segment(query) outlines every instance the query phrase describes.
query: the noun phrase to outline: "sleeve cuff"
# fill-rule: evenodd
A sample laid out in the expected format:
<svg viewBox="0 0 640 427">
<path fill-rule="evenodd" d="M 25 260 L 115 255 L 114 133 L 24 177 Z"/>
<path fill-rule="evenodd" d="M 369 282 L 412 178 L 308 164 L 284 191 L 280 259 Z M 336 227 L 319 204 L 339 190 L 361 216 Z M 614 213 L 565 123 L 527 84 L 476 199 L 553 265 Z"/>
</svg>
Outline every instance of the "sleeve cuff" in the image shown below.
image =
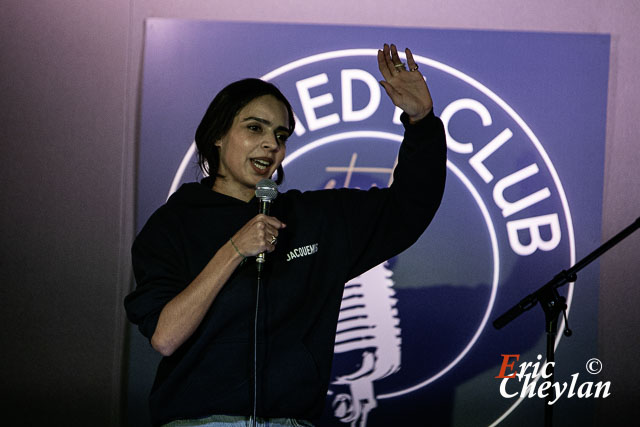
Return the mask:
<svg viewBox="0 0 640 427">
<path fill-rule="evenodd" d="M 435 118 L 435 116 L 433 108 L 432 108 L 427 115 L 418 121 L 417 122 L 411 123 L 410 119 L 407 113 L 403 112 L 401 114 L 400 119 L 405 128 L 412 126 L 418 126 L 421 124 L 429 122 Z"/>
</svg>

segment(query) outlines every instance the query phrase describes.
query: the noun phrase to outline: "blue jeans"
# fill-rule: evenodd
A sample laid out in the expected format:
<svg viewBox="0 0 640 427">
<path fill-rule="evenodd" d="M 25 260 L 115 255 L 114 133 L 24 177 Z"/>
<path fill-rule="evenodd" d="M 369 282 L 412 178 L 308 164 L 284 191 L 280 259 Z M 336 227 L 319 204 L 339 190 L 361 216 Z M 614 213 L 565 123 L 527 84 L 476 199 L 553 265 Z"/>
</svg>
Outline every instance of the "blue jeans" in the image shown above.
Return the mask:
<svg viewBox="0 0 640 427">
<path fill-rule="evenodd" d="M 248 427 L 252 426 L 251 417 L 247 416 L 214 415 L 205 418 L 189 420 L 176 420 L 164 425 L 163 427 Z M 313 427 L 313 424 L 304 420 L 298 420 L 290 418 L 262 418 L 258 417 L 256 420 L 256 426 L 261 427 Z"/>
</svg>

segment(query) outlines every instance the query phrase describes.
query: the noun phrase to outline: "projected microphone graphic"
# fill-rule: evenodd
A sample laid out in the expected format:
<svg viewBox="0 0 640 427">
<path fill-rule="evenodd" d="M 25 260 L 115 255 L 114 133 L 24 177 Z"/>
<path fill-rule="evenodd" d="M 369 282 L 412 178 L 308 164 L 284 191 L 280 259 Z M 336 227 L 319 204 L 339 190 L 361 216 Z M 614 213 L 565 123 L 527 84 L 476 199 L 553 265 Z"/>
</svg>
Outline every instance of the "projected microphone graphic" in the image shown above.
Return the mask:
<svg viewBox="0 0 640 427">
<path fill-rule="evenodd" d="M 334 350 L 336 354 L 356 351 L 361 353 L 358 358 L 359 362 L 352 373 L 336 377 L 332 384 L 349 386 L 350 394 L 343 393 L 336 395 L 332 404 L 335 416 L 345 423 L 350 423 L 351 427 L 366 427 L 368 413 L 377 406 L 373 383 L 398 371 L 401 364 L 401 333 L 396 305 L 397 301 L 391 278 L 392 272 L 382 263 L 348 282 L 345 287 L 340 311 Z"/>
</svg>

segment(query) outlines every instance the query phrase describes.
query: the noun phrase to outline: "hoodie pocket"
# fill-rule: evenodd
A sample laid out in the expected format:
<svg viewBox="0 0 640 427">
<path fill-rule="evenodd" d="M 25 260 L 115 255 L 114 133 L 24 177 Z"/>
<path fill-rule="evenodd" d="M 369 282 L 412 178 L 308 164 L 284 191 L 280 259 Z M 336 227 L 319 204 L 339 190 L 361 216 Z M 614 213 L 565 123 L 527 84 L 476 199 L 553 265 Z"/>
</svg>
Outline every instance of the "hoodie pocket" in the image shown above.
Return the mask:
<svg viewBox="0 0 640 427">
<path fill-rule="evenodd" d="M 323 399 L 321 382 L 316 364 L 310 352 L 301 342 L 287 343 L 272 351 L 264 378 L 263 388 L 264 408 L 271 413 L 286 413 L 292 416 L 305 416 L 318 405 L 318 399 Z"/>
<path fill-rule="evenodd" d="M 251 368 L 249 358 L 249 346 L 245 343 L 214 342 L 206 350 L 201 358 L 191 371 L 190 377 L 180 397 L 188 401 L 199 400 L 205 401 L 204 405 L 215 407 L 222 403 L 231 399 L 246 400 L 243 392 L 242 399 L 236 393 L 241 389 L 249 386 Z"/>
</svg>

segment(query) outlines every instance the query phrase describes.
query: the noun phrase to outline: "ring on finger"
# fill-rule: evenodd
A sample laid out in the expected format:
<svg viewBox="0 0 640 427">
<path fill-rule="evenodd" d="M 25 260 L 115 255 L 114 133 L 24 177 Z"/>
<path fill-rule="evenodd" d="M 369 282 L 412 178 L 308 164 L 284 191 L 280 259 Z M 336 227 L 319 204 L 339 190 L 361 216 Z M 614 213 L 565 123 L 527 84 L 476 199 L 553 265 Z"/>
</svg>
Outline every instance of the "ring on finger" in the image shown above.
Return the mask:
<svg viewBox="0 0 640 427">
<path fill-rule="evenodd" d="M 405 69 L 405 64 L 401 62 L 402 63 L 396 64 L 394 64 L 394 66 L 396 69 L 396 71 L 400 71 L 400 69 Z"/>
<path fill-rule="evenodd" d="M 276 236 L 272 236 L 270 242 L 271 245 L 273 245 L 277 242 L 277 238 Z"/>
<path fill-rule="evenodd" d="M 416 71 L 420 68 L 419 67 L 417 64 L 415 66 L 410 68 L 410 71 Z"/>
</svg>

